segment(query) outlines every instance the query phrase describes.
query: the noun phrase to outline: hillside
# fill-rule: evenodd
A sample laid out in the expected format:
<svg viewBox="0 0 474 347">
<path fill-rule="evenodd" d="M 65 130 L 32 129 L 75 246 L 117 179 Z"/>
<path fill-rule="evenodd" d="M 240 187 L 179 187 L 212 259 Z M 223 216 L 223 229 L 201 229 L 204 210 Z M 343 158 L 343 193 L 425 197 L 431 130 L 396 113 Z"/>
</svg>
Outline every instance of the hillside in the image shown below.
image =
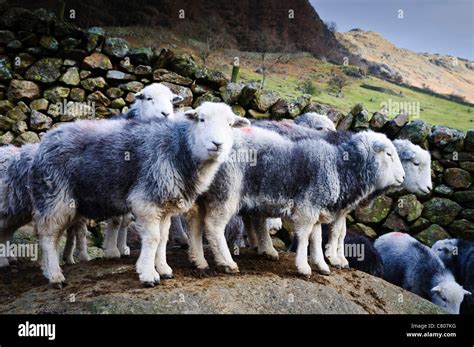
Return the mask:
<svg viewBox="0 0 474 347">
<path fill-rule="evenodd" d="M 129 26 L 138 25 L 149 28 L 163 28 L 168 29 L 180 35 L 204 41 L 208 40 L 216 46 L 249 51 L 305 51 L 334 60 L 341 61 L 342 57 L 348 55 L 320 18 L 308 0 L 291 0 L 283 2 L 279 0 L 266 0 L 258 1 L 250 0 L 236 1 L 214 0 L 138 0 L 134 1 L 122 0 L 113 1 L 101 0 L 67 0 L 66 5 L 66 14 L 71 9 L 75 9 L 75 24 L 83 27 L 100 26 Z M 19 6 L 31 9 L 42 7 L 55 11 L 58 6 L 56 0 L 11 0 L 7 2 L 12 6 Z"/>
<path fill-rule="evenodd" d="M 336 34 L 337 39 L 346 49 L 360 58 L 365 60 L 371 65 L 377 64 L 370 70 L 382 77 L 399 75 L 404 83 L 413 86 L 422 88 L 427 87 L 440 94 L 449 95 L 453 94 L 462 96 L 469 102 L 474 102 L 474 62 L 450 56 L 424 53 L 416 53 L 406 49 L 398 48 L 378 33 L 356 29 L 348 32 Z M 383 68 L 379 66 L 382 64 L 387 65 Z"/>
</svg>

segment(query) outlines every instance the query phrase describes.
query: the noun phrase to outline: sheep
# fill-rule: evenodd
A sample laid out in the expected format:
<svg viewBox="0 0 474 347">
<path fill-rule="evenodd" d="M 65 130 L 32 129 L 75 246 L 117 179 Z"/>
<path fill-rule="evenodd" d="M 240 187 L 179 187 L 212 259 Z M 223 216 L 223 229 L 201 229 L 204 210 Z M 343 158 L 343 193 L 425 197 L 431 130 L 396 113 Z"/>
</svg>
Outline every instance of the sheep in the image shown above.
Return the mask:
<svg viewBox="0 0 474 347">
<path fill-rule="evenodd" d="M 295 118 L 294 123 L 305 127 L 320 131 L 336 131 L 335 125 L 327 116 L 318 114 L 313 112 L 309 112 L 301 115 Z"/>
<path fill-rule="evenodd" d="M 0 148 L 0 160 L 2 164 L 0 171 L 0 243 L 4 244 L 8 241 L 11 241 L 14 233 L 18 228 L 31 222 L 32 220 L 32 205 L 28 183 L 28 173 L 35 154 L 38 148 L 38 144 L 27 144 L 21 147 L 7 146 Z M 86 220 L 78 220 L 77 224 L 70 227 L 67 231 L 68 238 L 66 244 L 64 252 L 65 261 L 70 264 L 74 262 L 72 255 L 73 251 L 74 241 L 75 237 L 78 237 L 78 256 L 80 261 L 88 261 L 90 258 L 87 252 L 86 237 L 87 229 Z M 9 259 L 4 258 L 0 258 L 0 267 L 5 267 L 10 265 Z M 11 262 L 16 259 L 10 259 Z"/>
<path fill-rule="evenodd" d="M 141 252 L 135 267 L 140 281 L 148 287 L 160 283 L 160 278 L 172 278 L 172 270 L 166 262 L 166 247 L 171 216 L 181 213 L 192 207 L 196 198 L 208 188 L 220 166 L 230 153 L 233 143 L 232 128 L 250 125 L 247 119 L 235 115 L 227 104 L 205 102 L 195 110 L 184 112 L 187 120 L 176 122 L 163 122 L 159 120 L 84 120 L 62 125 L 44 135 L 29 171 L 29 180 L 40 247 L 43 251 L 42 270 L 51 285 L 61 288 L 65 281 L 56 251 L 58 237 L 64 228 L 74 223 L 77 218 L 108 218 L 132 212 L 136 219 L 142 242 Z"/>
<path fill-rule="evenodd" d="M 446 267 L 448 269 L 453 273 L 457 281 L 466 289 L 472 293 L 474 289 L 474 243 L 460 239 L 445 239 L 437 241 L 433 244 L 432 249 L 442 261 Z M 460 312 L 463 313 L 474 313 L 474 300 L 473 296 L 466 296 L 462 302 Z"/>
<path fill-rule="evenodd" d="M 374 245 L 381 256 L 384 264 L 384 274 L 383 278 L 389 282 L 402 287 L 434 303 L 450 313 L 455 314 L 459 313 L 461 303 L 465 295 L 471 295 L 471 293 L 463 288 L 456 282 L 454 277 L 435 253 L 428 247 L 407 234 L 398 232 L 391 232 L 380 237 L 375 241 Z"/>
<path fill-rule="evenodd" d="M 265 217 L 282 217 L 289 220 L 293 223 L 299 244 L 295 261 L 299 273 L 309 277 L 312 273 L 307 258 L 307 246 L 311 238 L 311 260 L 320 272 L 329 272 L 329 268 L 324 261 L 321 249 L 321 223 L 327 223 L 338 217 L 338 213 L 352 208 L 355 204 L 373 191 L 402 183 L 404 176 L 403 168 L 393 145 L 385 135 L 367 131 L 356 134 L 334 133 L 333 143 L 323 139 L 304 138 L 299 141 L 292 141 L 272 131 L 256 127 L 249 127 L 236 132 L 233 151 L 237 152 L 254 151 L 260 156 L 251 165 L 237 161 L 227 162 L 222 165 L 208 191 L 197 199 L 195 208 L 188 214 L 190 239 L 189 258 L 197 268 L 204 269 L 208 267 L 202 251 L 201 225 L 205 225 L 205 233 L 218 266 L 222 266 L 227 272 L 238 272 L 238 267 L 232 258 L 224 239 L 224 228 L 232 215 L 239 212 Z"/>
<path fill-rule="evenodd" d="M 147 119 L 176 120 L 173 103 L 174 104 L 182 100 L 182 97 L 173 93 L 168 87 L 160 83 L 155 83 L 145 87 L 134 95 L 135 100 L 128 112 L 112 117 L 111 120 L 124 119 Z M 127 245 L 127 230 L 131 220 L 132 216 L 128 213 L 127 215 L 114 217 L 107 221 L 107 227 L 105 233 L 103 245 L 105 258 L 117 258 L 130 255 L 130 249 Z M 74 247 L 68 243 L 66 245 L 65 259 L 71 259 Z M 176 220 L 177 217 L 172 217 L 171 226 L 172 230 L 179 230 L 180 226 L 180 221 Z M 85 241 L 83 239 L 77 243 L 80 244 Z M 68 242 L 71 240 L 68 236 Z"/>
<path fill-rule="evenodd" d="M 344 253 L 350 267 L 367 273 L 377 277 L 383 277 L 383 262 L 380 255 L 374 247 L 372 241 L 367 237 L 357 233 L 349 229 L 348 228 L 344 241 Z M 326 245 L 328 241 L 330 230 L 330 226 L 325 224 L 326 225 L 322 225 L 322 244 Z M 289 249 L 290 252 L 296 252 L 297 246 L 297 239 L 293 238 L 292 242 Z"/>
<path fill-rule="evenodd" d="M 432 188 L 431 175 L 431 160 L 429 152 L 414 144 L 407 140 L 395 140 L 393 142 L 401 161 L 406 175 L 402 186 L 398 187 L 389 187 L 384 190 L 405 189 L 416 194 L 426 194 L 430 192 Z M 344 240 L 346 228 L 346 217 L 350 210 L 346 210 L 345 214 L 341 214 L 331 225 L 332 232 L 330 234 L 329 241 L 326 245 L 326 250 L 325 255 L 331 265 L 340 268 L 345 268 L 350 265 L 344 255 Z M 262 121 L 258 122 L 254 122 L 253 125 L 274 131 L 290 139 L 295 141 L 307 138 L 322 138 L 332 142 L 334 137 L 333 132 L 323 132 L 289 123 L 269 121 Z M 318 129 L 322 128 L 319 125 L 330 121 L 327 117 L 319 115 L 313 115 L 309 117 L 314 121 L 312 123 L 308 122 L 303 124 L 311 124 Z M 265 241 L 259 248 L 263 254 L 275 254 L 276 252 L 271 243 Z M 383 191 L 375 191 L 368 196 L 366 200 L 369 200 Z M 256 230 L 259 232 L 267 233 L 266 229 Z M 261 237 L 257 240 L 268 240 L 268 237 Z M 376 267 L 378 264 L 372 264 Z"/>
</svg>

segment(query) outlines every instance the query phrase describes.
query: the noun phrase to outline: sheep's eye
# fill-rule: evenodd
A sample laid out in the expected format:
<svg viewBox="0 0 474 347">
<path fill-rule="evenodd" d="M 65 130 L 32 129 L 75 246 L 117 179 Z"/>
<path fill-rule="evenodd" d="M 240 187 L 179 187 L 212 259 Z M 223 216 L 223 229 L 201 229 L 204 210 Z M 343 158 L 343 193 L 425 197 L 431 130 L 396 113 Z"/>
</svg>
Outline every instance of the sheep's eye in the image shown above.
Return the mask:
<svg viewBox="0 0 474 347">
<path fill-rule="evenodd" d="M 151 97 L 146 99 L 149 101 L 153 100 L 152 99 Z"/>
<path fill-rule="evenodd" d="M 323 128 L 322 127 L 318 127 L 315 129 L 319 130 L 323 130 Z"/>
<path fill-rule="evenodd" d="M 388 152 L 387 151 L 387 155 L 390 157 L 392 157 L 392 154 Z"/>
<path fill-rule="evenodd" d="M 419 166 L 421 164 L 417 162 L 412 163 L 416 166 Z"/>
<path fill-rule="evenodd" d="M 441 298 L 445 303 L 447 300 L 447 298 L 442 296 Z"/>
</svg>

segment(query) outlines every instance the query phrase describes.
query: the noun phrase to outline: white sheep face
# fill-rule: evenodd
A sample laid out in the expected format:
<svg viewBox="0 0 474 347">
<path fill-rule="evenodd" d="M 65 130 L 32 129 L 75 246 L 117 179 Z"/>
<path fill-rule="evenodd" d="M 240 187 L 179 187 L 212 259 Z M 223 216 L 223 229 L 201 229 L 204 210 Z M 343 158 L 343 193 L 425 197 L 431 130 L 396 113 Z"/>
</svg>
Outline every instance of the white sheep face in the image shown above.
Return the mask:
<svg viewBox="0 0 474 347">
<path fill-rule="evenodd" d="M 373 151 L 375 160 L 377 161 L 378 167 L 378 172 L 376 186 L 376 190 L 382 190 L 392 186 L 400 186 L 403 182 L 405 178 L 405 173 L 399 157 L 393 143 L 383 134 L 371 132 L 365 132 L 368 142 L 369 148 Z"/>
<path fill-rule="evenodd" d="M 309 112 L 297 117 L 295 120 L 295 124 L 297 124 L 319 131 L 336 131 L 334 124 L 327 116 L 319 114 L 313 112 Z"/>
<path fill-rule="evenodd" d="M 461 304 L 463 300 L 465 295 L 472 295 L 469 291 L 464 290 L 460 285 L 453 281 L 446 281 L 438 284 L 438 285 L 431 289 L 432 297 L 432 302 L 437 305 L 441 307 L 449 313 L 454 314 L 459 314 Z"/>
<path fill-rule="evenodd" d="M 223 103 L 217 103 L 205 102 L 195 110 L 191 110 L 184 113 L 186 117 L 194 122 L 195 126 L 191 140 L 194 154 L 200 161 L 214 160 L 221 162 L 225 160 L 230 152 L 233 145 L 233 138 L 232 127 L 240 127 L 249 126 L 250 122 L 246 119 L 235 115 L 230 107 Z"/>
<path fill-rule="evenodd" d="M 394 143 L 402 163 L 405 173 L 405 179 L 402 186 L 404 189 L 417 194 L 429 194 L 432 189 L 431 172 L 431 158 L 429 152 L 414 144 L 407 140 L 395 140 Z"/>
<path fill-rule="evenodd" d="M 182 98 L 172 92 L 169 88 L 162 84 L 156 83 L 143 88 L 140 92 L 135 94 L 135 102 L 132 108 L 137 109 L 141 117 L 146 118 L 161 118 L 170 120 L 174 120 L 174 112 L 173 103 L 180 101 Z"/>
</svg>

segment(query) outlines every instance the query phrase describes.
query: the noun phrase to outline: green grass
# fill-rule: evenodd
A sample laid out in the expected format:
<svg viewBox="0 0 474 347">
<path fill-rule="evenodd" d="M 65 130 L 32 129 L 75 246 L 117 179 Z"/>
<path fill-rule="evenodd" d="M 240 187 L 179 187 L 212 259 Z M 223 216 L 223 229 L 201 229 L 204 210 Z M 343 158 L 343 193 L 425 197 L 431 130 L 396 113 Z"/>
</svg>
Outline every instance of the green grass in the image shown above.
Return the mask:
<svg viewBox="0 0 474 347">
<path fill-rule="evenodd" d="M 369 76 L 363 79 L 351 79 L 348 85 L 343 88 L 342 98 L 328 93 L 327 78 L 313 79 L 313 83 L 319 88 L 323 90 L 321 94 L 312 98 L 314 101 L 329 105 L 345 113 L 349 111 L 356 103 L 363 103 L 370 113 L 380 111 L 382 103 L 398 103 L 402 102 L 419 103 L 420 115 L 410 115 L 411 120 L 419 118 L 430 124 L 445 125 L 463 130 L 474 129 L 474 108 L 451 101 L 408 89 L 378 78 Z M 294 98 L 302 94 L 297 88 L 299 79 L 290 75 L 284 76 L 271 73 L 267 78 L 265 89 L 277 91 L 284 98 Z M 249 69 L 241 69 L 241 81 L 246 82 L 251 80 L 260 81 L 261 75 Z M 365 83 L 374 86 L 382 87 L 402 95 L 393 95 L 366 89 L 360 86 Z M 331 70 L 335 66 L 328 63 L 320 63 L 318 76 L 324 75 L 329 76 Z M 396 112 L 389 115 L 395 116 Z"/>
</svg>

